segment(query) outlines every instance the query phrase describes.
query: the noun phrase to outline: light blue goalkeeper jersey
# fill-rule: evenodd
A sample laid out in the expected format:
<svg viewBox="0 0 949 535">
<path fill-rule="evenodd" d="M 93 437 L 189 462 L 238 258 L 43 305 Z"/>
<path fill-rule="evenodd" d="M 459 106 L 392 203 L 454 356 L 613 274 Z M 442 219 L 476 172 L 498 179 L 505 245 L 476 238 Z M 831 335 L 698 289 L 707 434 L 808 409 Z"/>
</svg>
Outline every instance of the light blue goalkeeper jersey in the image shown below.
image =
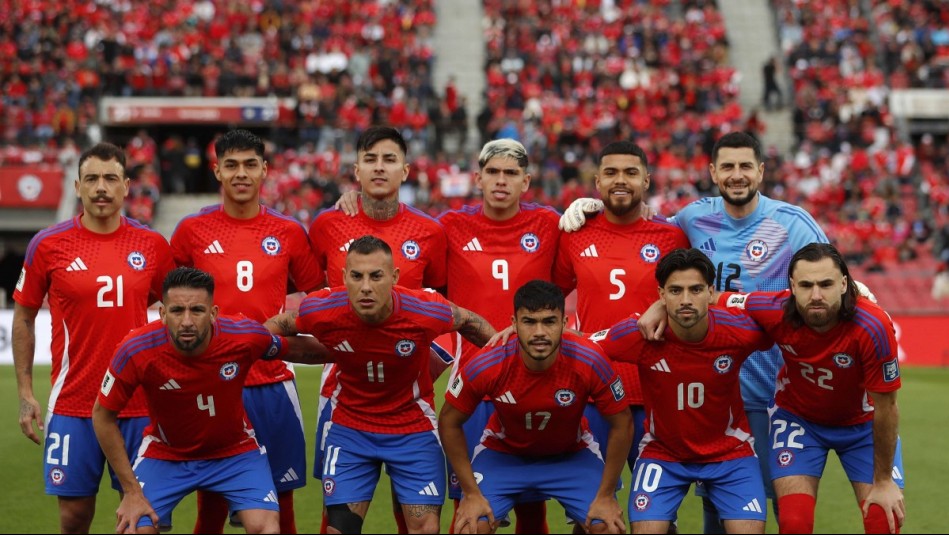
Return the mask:
<svg viewBox="0 0 949 535">
<path fill-rule="evenodd" d="M 674 219 L 687 235 L 692 246 L 704 252 L 716 267 L 716 290 L 745 292 L 758 291 L 780 291 L 788 288 L 787 272 L 793 253 L 811 242 L 829 243 L 826 235 L 811 216 L 803 209 L 759 194 L 758 206 L 752 214 L 738 220 L 727 215 L 722 197 L 709 197 L 693 202 L 681 210 Z M 774 393 L 777 372 L 784 363 L 776 346 L 769 350 L 752 354 L 740 370 L 741 389 L 746 409 L 765 409 Z"/>
</svg>

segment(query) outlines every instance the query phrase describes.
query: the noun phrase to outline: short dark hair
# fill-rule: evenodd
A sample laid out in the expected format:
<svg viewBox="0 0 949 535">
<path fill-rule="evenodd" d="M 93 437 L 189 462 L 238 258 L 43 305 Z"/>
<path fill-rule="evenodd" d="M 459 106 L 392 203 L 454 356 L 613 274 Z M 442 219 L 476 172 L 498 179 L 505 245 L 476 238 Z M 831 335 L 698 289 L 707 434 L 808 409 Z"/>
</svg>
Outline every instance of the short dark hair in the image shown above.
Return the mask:
<svg viewBox="0 0 949 535">
<path fill-rule="evenodd" d="M 167 298 L 169 290 L 175 288 L 182 288 L 205 289 L 209 296 L 213 297 L 214 291 L 214 279 L 209 273 L 192 267 L 177 267 L 169 272 L 166 276 L 163 283 L 163 298 Z"/>
<path fill-rule="evenodd" d="M 698 271 L 709 286 L 713 286 L 715 279 L 715 267 L 709 258 L 702 252 L 695 248 L 686 249 L 680 248 L 674 250 L 661 258 L 657 266 L 655 274 L 656 279 L 660 287 L 664 287 L 668 279 L 673 272 L 694 269 Z"/>
<path fill-rule="evenodd" d="M 127 178 L 126 165 L 126 156 L 124 150 L 114 144 L 106 142 L 101 142 L 84 151 L 80 156 L 78 167 L 80 169 L 85 161 L 91 158 L 96 158 L 106 162 L 113 160 L 117 160 L 122 169 L 122 174 L 123 178 Z M 79 177 L 81 179 L 81 170 Z"/>
<path fill-rule="evenodd" d="M 842 298 L 841 306 L 838 312 L 838 320 L 843 321 L 848 321 L 856 315 L 859 291 L 854 280 L 850 275 L 848 267 L 840 252 L 831 244 L 814 242 L 802 247 L 793 255 L 788 268 L 788 279 L 789 283 L 797 263 L 800 261 L 817 262 L 825 258 L 830 258 L 842 274 L 847 280 L 847 289 Z M 797 329 L 801 327 L 806 323 L 797 308 L 795 299 L 792 295 L 783 305 L 784 319 Z"/>
<path fill-rule="evenodd" d="M 247 150 L 252 150 L 263 159 L 264 158 L 265 148 L 263 140 L 248 130 L 242 129 L 235 129 L 229 131 L 215 141 L 214 145 L 217 158 L 220 159 L 229 152 Z"/>
<path fill-rule="evenodd" d="M 617 154 L 630 155 L 639 157 L 644 167 L 648 167 L 648 160 L 645 151 L 633 142 L 626 140 L 611 142 L 602 149 L 598 156 L 598 165 L 602 163 L 604 157 L 608 155 Z"/>
<path fill-rule="evenodd" d="M 721 148 L 752 148 L 757 163 L 761 163 L 763 160 L 762 150 L 760 145 L 754 137 L 744 132 L 736 131 L 723 135 L 715 144 L 712 151 L 712 164 L 716 162 Z"/>
<path fill-rule="evenodd" d="M 407 145 L 405 140 L 401 133 L 395 128 L 388 126 L 378 126 L 372 126 L 365 130 L 359 137 L 356 144 L 357 153 L 366 151 L 370 149 L 379 142 L 385 140 L 391 140 L 397 144 L 403 153 L 404 158 L 407 154 Z"/>
<path fill-rule="evenodd" d="M 560 288 L 551 282 L 540 280 L 531 280 L 520 287 L 516 292 L 514 298 L 514 313 L 523 308 L 531 312 L 535 312 L 541 310 L 552 310 L 564 313 L 565 309 L 565 298 Z"/>
<path fill-rule="evenodd" d="M 346 256 L 353 254 L 358 254 L 367 255 L 381 251 L 387 256 L 392 257 L 392 252 L 391 248 L 384 240 L 372 235 L 364 235 L 351 243 Z"/>
</svg>

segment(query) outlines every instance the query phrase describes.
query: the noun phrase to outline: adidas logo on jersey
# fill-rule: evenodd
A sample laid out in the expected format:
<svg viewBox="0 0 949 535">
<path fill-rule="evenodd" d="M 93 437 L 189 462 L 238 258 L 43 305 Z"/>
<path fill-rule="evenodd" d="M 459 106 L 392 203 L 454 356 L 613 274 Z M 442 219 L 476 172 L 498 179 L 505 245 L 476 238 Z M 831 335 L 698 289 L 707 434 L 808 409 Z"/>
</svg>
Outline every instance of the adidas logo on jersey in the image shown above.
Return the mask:
<svg viewBox="0 0 949 535">
<path fill-rule="evenodd" d="M 517 404 L 513 395 L 510 391 L 506 391 L 504 394 L 494 399 L 500 403 L 511 404 Z"/>
<path fill-rule="evenodd" d="M 658 362 L 649 368 L 652 370 L 659 371 L 661 372 L 672 373 L 665 359 L 663 358 Z"/>
<path fill-rule="evenodd" d="M 170 379 L 170 380 L 160 387 L 160 390 L 176 390 L 181 389 L 180 385 L 173 379 Z"/>
<path fill-rule="evenodd" d="M 699 250 L 708 253 L 713 253 L 717 251 L 713 238 L 709 238 L 709 239 L 699 246 Z"/>
<path fill-rule="evenodd" d="M 464 246 L 462 250 L 465 251 L 484 251 L 477 237 L 475 237 Z"/>
<path fill-rule="evenodd" d="M 741 509 L 744 511 L 754 512 L 761 513 L 762 511 L 759 501 L 755 498 L 745 506 Z"/>
<path fill-rule="evenodd" d="M 595 244 L 592 244 L 582 251 L 579 256 L 582 257 L 599 257 L 596 249 Z"/>
<path fill-rule="evenodd" d="M 277 497 L 275 491 L 269 491 L 268 493 L 263 500 L 265 502 L 278 503 Z"/>
<path fill-rule="evenodd" d="M 282 477 L 280 480 L 280 483 L 286 483 L 300 480 L 298 474 L 291 467 Z"/>
<path fill-rule="evenodd" d="M 219 254 L 224 253 L 224 251 L 218 240 L 215 240 L 206 248 L 202 251 L 206 254 Z"/>
<path fill-rule="evenodd" d="M 67 272 L 76 271 L 84 271 L 88 270 L 87 266 L 83 262 L 80 257 L 76 257 L 74 261 L 70 263 L 70 264 L 66 269 Z"/>
<path fill-rule="evenodd" d="M 438 490 L 434 482 L 430 482 L 426 487 L 419 492 L 420 495 L 435 496 L 439 496 Z"/>
<path fill-rule="evenodd" d="M 344 340 L 344 341 L 334 347 L 335 350 L 342 352 L 350 352 L 350 353 L 354 352 L 354 350 L 349 343 L 349 342 Z"/>
<path fill-rule="evenodd" d="M 351 244 L 355 241 L 355 239 L 351 239 L 338 248 L 342 252 L 348 252 L 349 249 Z"/>
<path fill-rule="evenodd" d="M 797 356 L 796 352 L 790 344 L 780 344 L 779 347 L 786 352 L 791 354 Z"/>
</svg>

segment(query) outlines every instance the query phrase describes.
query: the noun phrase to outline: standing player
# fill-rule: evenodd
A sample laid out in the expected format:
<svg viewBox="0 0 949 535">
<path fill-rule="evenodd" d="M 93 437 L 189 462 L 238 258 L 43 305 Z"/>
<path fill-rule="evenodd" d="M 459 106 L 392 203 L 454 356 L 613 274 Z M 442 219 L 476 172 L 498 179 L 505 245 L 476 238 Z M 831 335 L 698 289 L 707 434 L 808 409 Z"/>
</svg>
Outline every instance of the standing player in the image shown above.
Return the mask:
<svg viewBox="0 0 949 535">
<path fill-rule="evenodd" d="M 596 184 L 605 208 L 604 216 L 591 220 L 581 231 L 561 234 L 553 280 L 562 288 L 577 289 L 577 329 L 592 332 L 608 328 L 630 314 L 644 311 L 659 297 L 654 283 L 656 266 L 661 257 L 677 248 L 688 247 L 689 243 L 683 231 L 660 216 L 643 220 L 644 198 L 650 182 L 645 151 L 631 142 L 622 141 L 609 144 L 601 152 Z M 632 408 L 635 430 L 633 444 L 637 446 L 643 435 L 643 398 L 636 366 L 620 361 L 616 366 L 626 386 L 626 399 Z M 636 460 L 636 449 L 627 451 L 630 468 Z M 595 430 L 599 431 L 596 414 L 589 414 Z"/>
<path fill-rule="evenodd" d="M 241 314 L 260 323 L 284 310 L 289 278 L 298 290 L 313 291 L 322 285 L 323 275 L 313 258 L 304 226 L 293 219 L 260 205 L 260 190 L 267 174 L 263 140 L 246 130 L 233 130 L 215 140 L 217 160 L 213 171 L 222 188 L 222 204 L 207 207 L 181 221 L 170 240 L 177 265 L 196 267 L 211 274 L 217 282 L 218 291 L 216 301 L 224 314 Z M 280 529 L 282 533 L 296 533 L 293 492 L 306 484 L 306 451 L 300 405 L 292 369 L 281 360 L 258 361 L 249 372 L 244 395 L 244 403 L 259 440 L 266 449 L 280 504 Z M 198 494 L 198 518 L 195 533 L 222 533 L 228 507 L 222 496 L 202 492 Z"/>
<path fill-rule="evenodd" d="M 181 267 L 172 271 L 164 281 L 161 319 L 131 332 L 119 346 L 103 380 L 93 412 L 95 431 L 104 452 L 119 477 L 124 494 L 117 512 L 117 532 L 158 533 L 158 526 L 171 526 L 171 512 L 183 497 L 199 487 L 223 494 L 248 533 L 279 533 L 278 503 L 264 449 L 258 442 L 242 403 L 243 384 L 255 360 L 283 358 L 308 363 L 321 363 L 330 353 L 313 338 L 286 339 L 270 334 L 260 323 L 241 317 L 218 316 L 218 307 L 213 304 L 214 280 L 210 275 L 194 268 Z M 124 440 L 115 419 L 138 388 L 145 394 L 151 421 L 133 469 L 126 455 Z"/>
<path fill-rule="evenodd" d="M 335 353 L 337 386 L 330 401 L 335 408 L 326 432 L 323 472 L 324 503 L 327 509 L 328 527 L 342 533 L 360 533 L 378 479 L 380 466 L 385 463 L 410 533 L 437 533 L 445 489 L 445 459 L 435 429 L 434 396 L 427 349 L 437 335 L 457 331 L 477 345 L 483 345 L 496 332 L 482 317 L 449 302 L 435 292 L 396 287 L 400 274 L 388 245 L 378 237 L 364 236 L 351 243 L 347 255 L 344 288 L 325 289 L 305 297 L 299 311 L 271 318 L 266 325 L 274 332 L 285 335 L 303 332 L 314 335 Z"/>
<path fill-rule="evenodd" d="M 24 435 L 38 444 L 34 423 L 45 433 L 44 462 L 46 493 L 58 497 L 62 533 L 88 533 L 95 511 L 96 496 L 106 461 L 96 442 L 91 419 L 97 384 L 108 366 L 108 357 L 126 332 L 147 322 L 147 307 L 160 298 L 162 279 L 173 266 L 169 247 L 163 236 L 120 214 L 129 186 L 123 150 L 109 143 L 99 143 L 81 155 L 75 189 L 84 209 L 80 215 L 40 232 L 31 241 L 14 295 L 13 350 L 19 397 L 19 424 Z M 33 393 L 32 371 L 35 348 L 35 319 L 47 295 L 52 321 L 52 390 L 48 404 L 45 427 L 41 420 L 41 408 Z M 127 456 L 134 456 L 148 417 L 143 397 L 135 396 L 120 415 L 119 425 L 128 445 Z M 113 477 L 113 488 L 121 488 Z"/>
<path fill-rule="evenodd" d="M 812 533 L 817 492 L 829 449 L 835 450 L 852 485 L 863 514 L 865 533 L 898 533 L 906 514 L 902 495 L 903 470 L 898 433 L 899 416 L 895 394 L 901 385 L 894 328 L 888 315 L 868 299 L 858 296 L 858 290 L 840 253 L 831 245 L 816 243 L 805 246 L 792 257 L 788 272 L 791 290 L 777 293 L 753 293 L 747 296 L 723 296 L 724 302 L 744 309 L 773 338 L 783 352 L 785 364 L 781 370 L 771 418 L 770 465 L 781 513 L 779 524 L 780 533 Z"/>
<path fill-rule="evenodd" d="M 431 288 L 442 289 L 446 284 L 445 258 L 446 254 L 446 239 L 444 231 L 433 218 L 399 201 L 399 189 L 408 177 L 409 165 L 406 160 L 407 145 L 399 130 L 385 126 L 373 126 L 364 131 L 356 141 L 357 160 L 353 169 L 361 188 L 358 203 L 358 213 L 351 217 L 339 210 L 326 210 L 315 218 L 309 230 L 309 238 L 318 264 L 326 273 L 328 285 L 332 287 L 342 286 L 348 250 L 355 239 L 365 235 L 373 235 L 386 242 L 395 253 L 393 260 L 400 273 L 399 284 L 410 289 Z M 324 435 L 334 406 L 328 403 L 337 386 L 335 365 L 326 365 L 322 374 L 314 477 L 321 478 Z M 436 376 L 450 364 L 450 356 L 444 352 L 438 352 L 443 358 L 434 362 L 432 373 Z M 393 511 L 401 534 L 405 532 L 405 519 L 401 517 L 402 508 L 393 503 Z M 326 514 L 320 532 L 325 532 Z"/>
<path fill-rule="evenodd" d="M 764 488 L 742 402 L 739 384 L 739 367 L 752 351 L 774 345 L 750 318 L 710 306 L 715 269 L 710 260 L 698 249 L 678 249 L 664 256 L 655 271 L 662 303 L 670 319 L 664 342 L 646 342 L 638 332 L 637 319 L 633 316 L 593 336 L 611 358 L 638 364 L 646 402 L 648 432 L 642 442 L 634 470 L 629 502 L 630 521 L 634 533 L 666 533 L 692 481 L 701 481 L 708 487 L 710 499 L 721 513 L 727 533 L 764 533 L 766 514 Z"/>
<path fill-rule="evenodd" d="M 517 336 L 500 347 L 488 349 L 462 362 L 459 372 L 453 377 L 439 419 L 439 433 L 464 492 L 456 514 L 455 533 L 493 533 L 495 516 L 505 516 L 519 496 L 528 492 L 558 499 L 572 519 L 592 533 L 625 533 L 625 523 L 614 493 L 632 440 L 631 416 L 624 398 L 623 383 L 601 351 L 586 339 L 565 332 L 564 297 L 560 289 L 550 282 L 532 281 L 519 288 L 514 297 L 514 315 L 512 320 Z M 462 425 L 487 396 L 495 408 L 473 457 L 469 457 Z M 604 461 L 598 444 L 582 421 L 586 400 L 590 398 L 609 424 L 609 438 L 613 446 Z"/>
<path fill-rule="evenodd" d="M 492 140 L 484 146 L 479 157 L 480 171 L 475 174 L 476 184 L 483 193 L 483 203 L 443 213 L 438 219 L 443 226 L 448 240 L 447 265 L 448 280 L 447 295 L 452 302 L 479 313 L 497 329 L 511 321 L 499 303 L 509 302 L 514 291 L 531 280 L 550 280 L 559 236 L 557 211 L 531 203 L 521 202 L 520 198 L 530 187 L 531 176 L 527 170 L 529 164 L 526 150 L 521 143 L 512 139 Z M 543 501 L 515 504 L 516 533 L 547 533 L 546 510 Z M 465 424 L 469 457 L 480 438 L 492 406 L 489 400 Z M 455 345 L 455 365 L 474 356 L 480 349 L 469 342 L 458 340 Z M 450 479 L 449 495 L 457 505 L 462 492 L 452 472 Z"/>
<path fill-rule="evenodd" d="M 685 207 L 673 219 L 685 232 L 691 243 L 708 256 L 716 267 L 716 291 L 778 291 L 787 288 L 787 268 L 794 253 L 811 242 L 828 243 L 827 237 L 810 215 L 801 208 L 768 198 L 758 191 L 765 175 L 760 146 L 754 138 L 742 132 L 732 132 L 724 136 L 715 144 L 709 169 L 712 180 L 718 187 L 721 196 L 698 200 Z M 767 409 L 774 391 L 777 372 L 781 365 L 780 352 L 776 346 L 768 350 L 754 353 L 741 368 L 741 389 L 747 417 L 750 423 L 768 497 L 772 499 L 776 517 L 779 513 L 768 469 L 769 422 Z M 577 200 L 566 212 L 561 221 L 563 230 L 569 232 L 584 222 L 582 207 L 593 204 L 591 199 Z M 640 332 L 651 339 L 662 332 L 661 311 L 656 307 L 639 319 Z M 705 533 L 722 533 L 722 527 L 711 500 L 703 499 L 705 514 Z"/>
</svg>

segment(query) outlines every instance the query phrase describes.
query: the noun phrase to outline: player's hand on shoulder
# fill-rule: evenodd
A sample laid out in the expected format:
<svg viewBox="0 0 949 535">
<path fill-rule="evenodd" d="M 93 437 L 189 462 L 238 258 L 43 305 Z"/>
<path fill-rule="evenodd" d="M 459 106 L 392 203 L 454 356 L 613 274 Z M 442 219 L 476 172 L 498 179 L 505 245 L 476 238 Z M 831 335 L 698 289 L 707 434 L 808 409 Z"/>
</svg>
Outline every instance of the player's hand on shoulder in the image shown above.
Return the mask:
<svg viewBox="0 0 949 535">
<path fill-rule="evenodd" d="M 357 215 L 359 210 L 358 203 L 359 193 L 355 191 L 347 191 L 340 196 L 335 205 L 336 209 L 343 212 L 344 214 L 352 217 Z"/>
<path fill-rule="evenodd" d="M 603 203 L 601 200 L 592 198 L 580 198 L 572 202 L 561 217 L 558 225 L 561 230 L 565 232 L 573 232 L 579 230 L 586 222 L 588 214 L 594 215 L 603 210 Z"/>
<path fill-rule="evenodd" d="M 513 325 L 511 325 L 500 331 L 499 331 L 488 340 L 484 347 L 486 348 L 493 347 L 506 344 L 510 338 L 515 332 Z"/>
<path fill-rule="evenodd" d="M 655 301 L 646 312 L 641 315 L 637 321 L 638 330 L 645 340 L 650 341 L 660 341 L 664 340 L 664 333 L 667 323 L 668 317 L 665 309 L 661 301 Z"/>
</svg>

